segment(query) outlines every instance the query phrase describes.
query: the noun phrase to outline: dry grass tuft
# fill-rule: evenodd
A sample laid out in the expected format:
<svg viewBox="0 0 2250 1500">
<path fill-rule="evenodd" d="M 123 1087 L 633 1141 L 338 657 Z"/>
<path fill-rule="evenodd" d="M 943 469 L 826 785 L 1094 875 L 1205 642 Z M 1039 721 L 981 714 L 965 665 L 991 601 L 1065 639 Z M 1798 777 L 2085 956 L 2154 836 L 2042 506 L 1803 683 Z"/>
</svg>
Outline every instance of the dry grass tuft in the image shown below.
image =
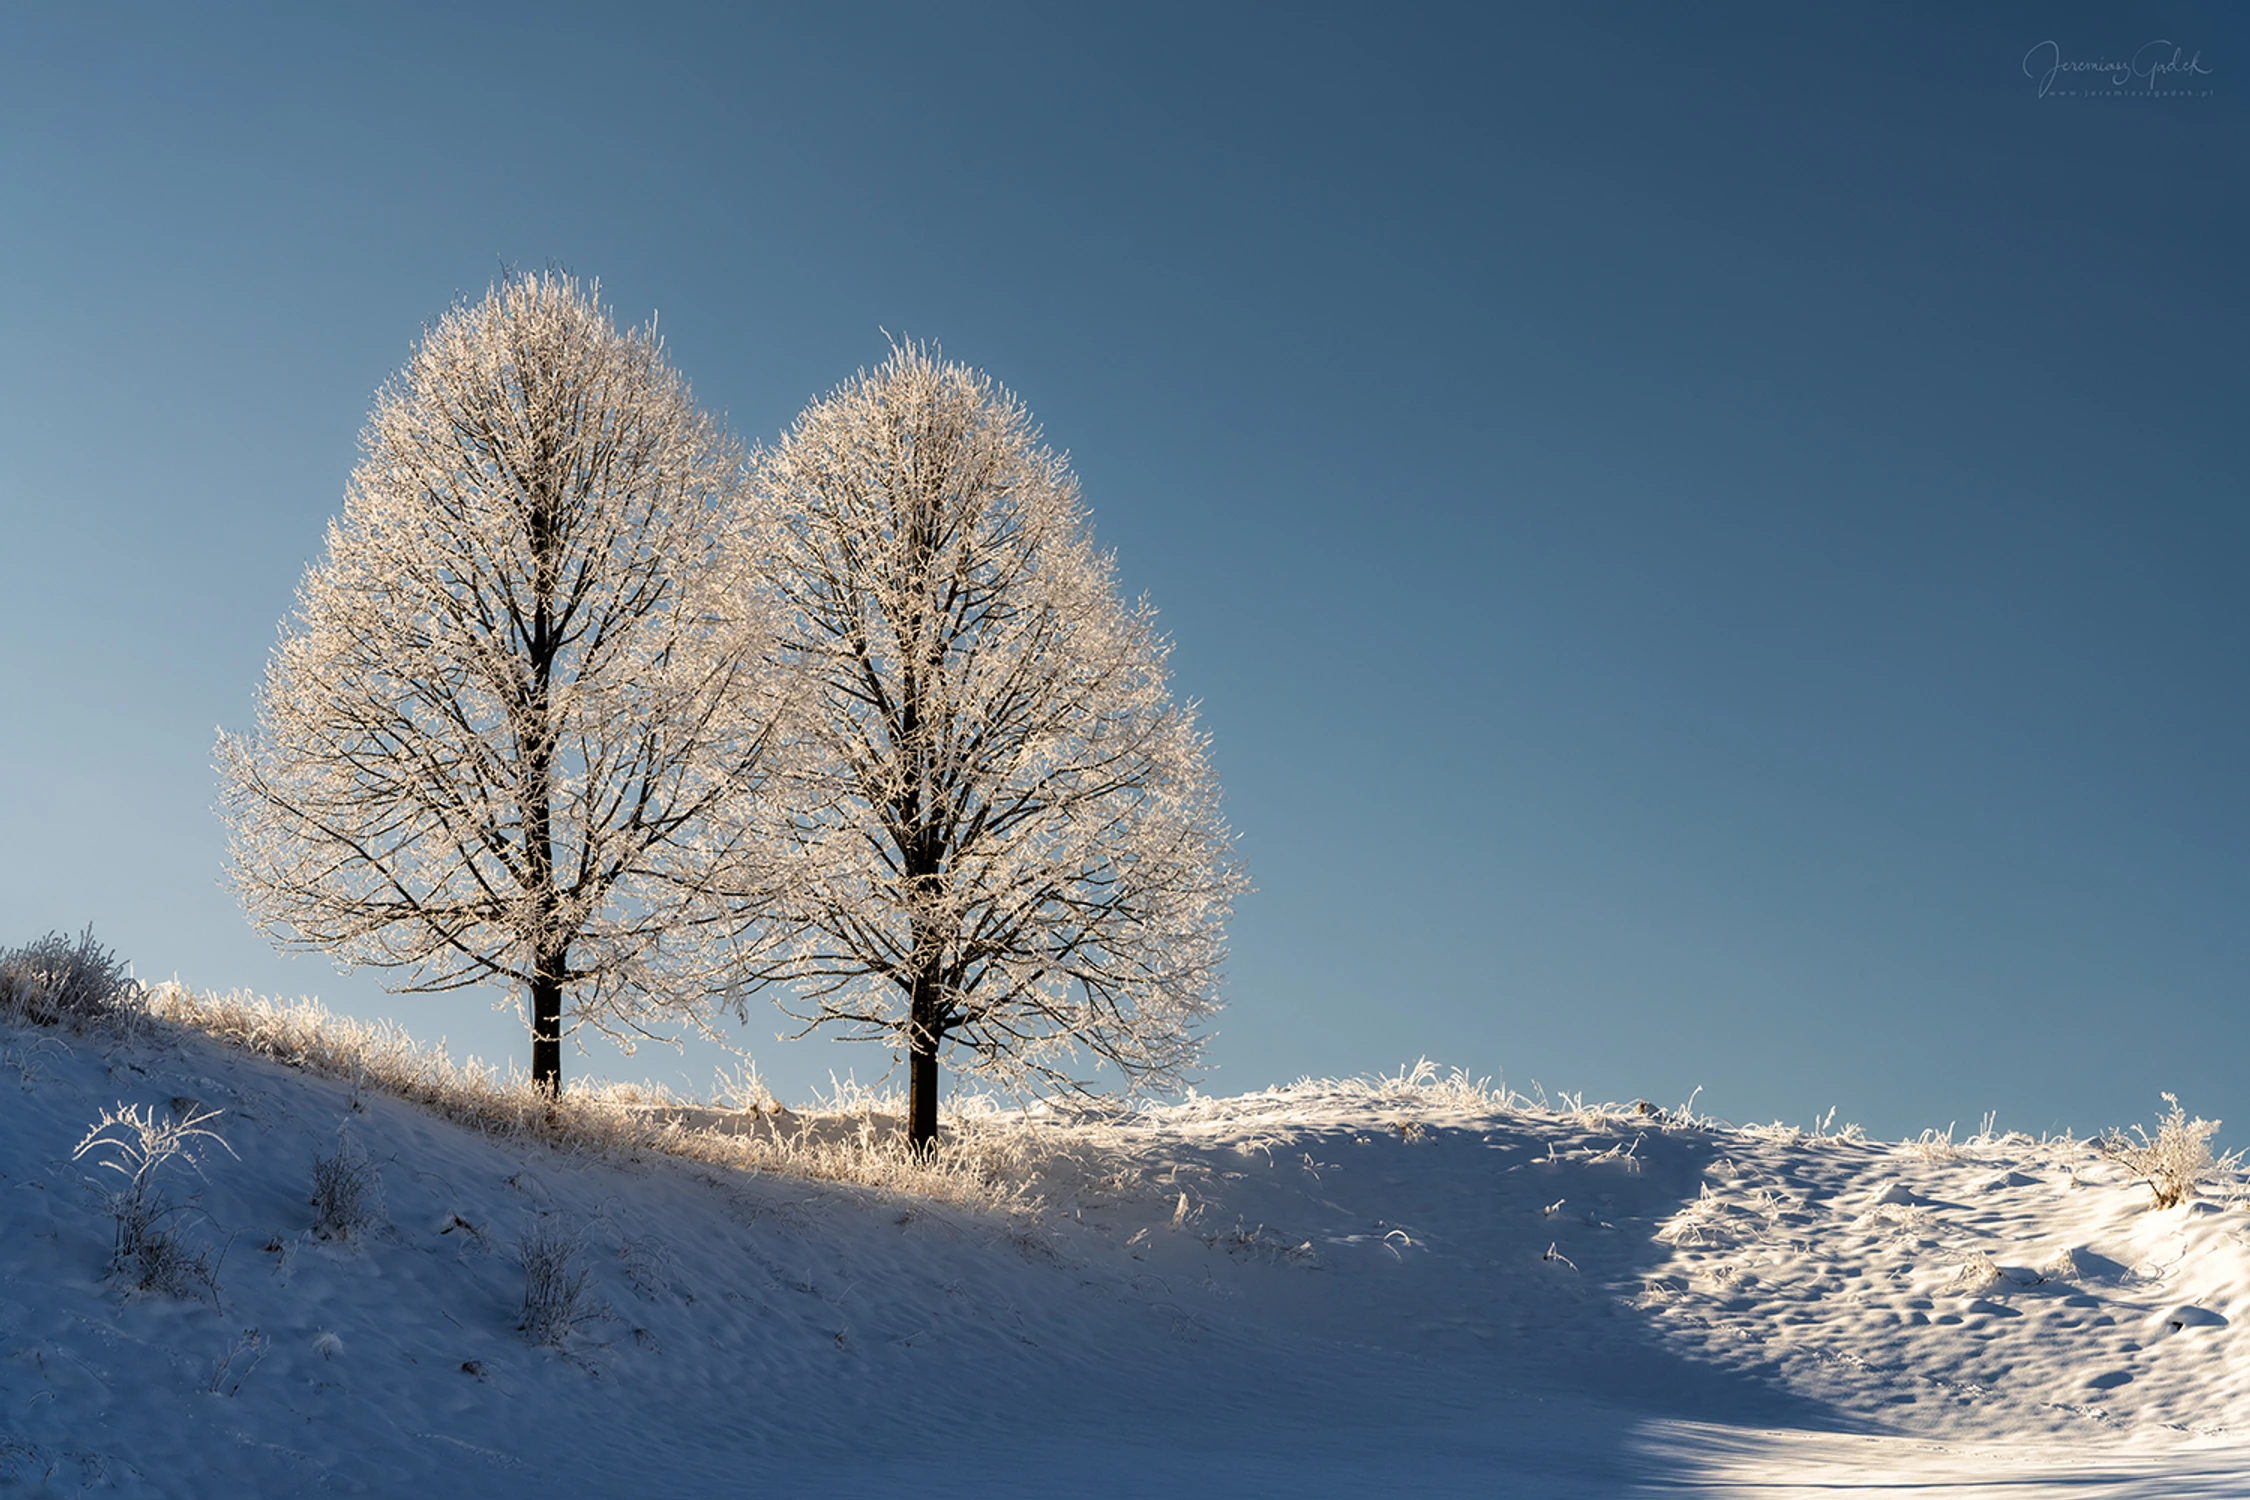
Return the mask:
<svg viewBox="0 0 2250 1500">
<path fill-rule="evenodd" d="M 630 1085 L 578 1086 L 549 1097 L 518 1071 L 502 1071 L 419 1043 L 393 1022 L 369 1023 L 335 1015 L 313 1002 L 286 1004 L 243 994 L 197 994 L 170 983 L 146 991 L 145 1005 L 154 1018 L 219 1038 L 249 1053 L 402 1099 L 484 1133 L 624 1160 L 660 1153 L 745 1172 L 765 1171 L 929 1198 L 975 1212 L 1029 1215 L 1042 1206 L 1029 1187 L 1045 1154 L 1033 1135 L 981 1098 L 967 1098 L 943 1120 L 938 1148 L 925 1158 L 908 1151 L 898 1129 L 898 1101 L 845 1085 L 813 1112 L 782 1110 L 753 1086 L 742 1089 L 742 1108 L 688 1105 L 658 1088 Z"/>
<path fill-rule="evenodd" d="M 312 1189 L 309 1201 L 314 1210 L 313 1233 L 320 1239 L 354 1244 L 382 1225 L 385 1217 L 380 1176 L 376 1166 L 347 1139 L 342 1139 L 334 1156 L 315 1155 L 312 1167 Z"/>
<path fill-rule="evenodd" d="M 179 1220 L 191 1211 L 168 1201 L 160 1180 L 175 1161 L 201 1174 L 199 1155 L 206 1141 L 234 1154 L 222 1137 L 208 1126 L 218 1111 L 194 1111 L 166 1116 L 147 1106 L 122 1105 L 103 1112 L 73 1152 L 72 1160 L 89 1160 L 120 1178 L 119 1186 L 102 1188 L 116 1227 L 111 1269 L 135 1289 L 179 1297 L 207 1295 L 217 1302 L 217 1268 L 208 1251 L 190 1248 Z"/>
<path fill-rule="evenodd" d="M 77 1032 L 131 1030 L 142 1017 L 142 988 L 129 974 L 127 964 L 95 939 L 90 925 L 74 940 L 57 931 L 18 947 L 0 950 L 0 1016 L 40 1028 L 57 1028 Z"/>
<path fill-rule="evenodd" d="M 607 1314 L 593 1290 L 591 1270 L 584 1264 L 583 1235 L 563 1224 L 543 1219 L 532 1222 L 517 1244 L 517 1258 L 526 1276 L 518 1326 L 536 1345 L 562 1349 L 578 1328 Z"/>
</svg>

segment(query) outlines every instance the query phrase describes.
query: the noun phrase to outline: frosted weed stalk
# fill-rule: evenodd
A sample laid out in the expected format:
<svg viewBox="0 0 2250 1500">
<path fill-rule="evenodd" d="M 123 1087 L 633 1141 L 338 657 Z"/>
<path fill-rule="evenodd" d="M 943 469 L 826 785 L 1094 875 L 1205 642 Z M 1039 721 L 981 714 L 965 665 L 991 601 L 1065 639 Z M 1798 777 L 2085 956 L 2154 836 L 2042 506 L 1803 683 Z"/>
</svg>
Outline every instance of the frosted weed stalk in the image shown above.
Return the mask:
<svg viewBox="0 0 2250 1500">
<path fill-rule="evenodd" d="M 181 1161 L 201 1175 L 199 1152 L 208 1141 L 234 1154 L 222 1137 L 206 1125 L 219 1111 L 192 1111 L 180 1116 L 160 1116 L 149 1106 L 121 1106 L 104 1112 L 73 1152 L 72 1160 L 89 1159 L 124 1178 L 122 1186 L 104 1191 L 106 1205 L 116 1224 L 111 1270 L 126 1277 L 136 1289 L 174 1296 L 207 1295 L 217 1301 L 216 1269 L 207 1251 L 190 1251 L 174 1223 L 186 1208 L 169 1204 L 156 1178 L 173 1160 Z"/>
<path fill-rule="evenodd" d="M 1677 1247 L 1706 1245 L 1715 1237 L 1724 1234 L 1724 1227 L 1730 1208 L 1725 1199 L 1712 1191 L 1708 1182 L 1700 1185 L 1698 1198 L 1684 1206 L 1668 1218 L 1656 1232 L 1655 1239 Z"/>
<path fill-rule="evenodd" d="M 1426 1057 L 1391 1074 L 1368 1074 L 1337 1078 L 1304 1077 L 1286 1085 L 1269 1088 L 1262 1093 L 1223 1102 L 1233 1112 L 1268 1106 L 1281 1110 L 1312 1103 L 1372 1104 L 1386 1111 L 1428 1115 L 1455 1114 L 1488 1115 L 1512 1109 L 1550 1108 L 1542 1095 L 1538 1105 L 1488 1077 L 1475 1076 L 1457 1068 L 1445 1073 Z M 1163 1107 L 1153 1113 L 1177 1120 L 1195 1119 L 1221 1106 L 1221 1102 L 1200 1096 L 1190 1089 L 1184 1103 Z"/>
<path fill-rule="evenodd" d="M 1961 1147 L 1953 1138 L 1955 1125 L 1950 1123 L 1942 1134 L 1934 1129 L 1925 1128 L 1919 1136 L 1902 1142 L 1902 1149 L 1925 1160 L 1940 1162 L 1954 1162 L 1962 1159 L 1964 1154 Z"/>
<path fill-rule="evenodd" d="M 619 1246 L 618 1259 L 626 1277 L 638 1295 L 647 1300 L 655 1301 L 671 1286 L 675 1270 L 675 1262 L 668 1248 L 653 1237 L 624 1236 Z"/>
<path fill-rule="evenodd" d="M 58 1054 L 65 1057 L 74 1055 L 65 1043 L 53 1036 L 39 1036 L 19 1046 L 0 1048 L 0 1068 L 14 1072 L 21 1088 L 30 1092 L 45 1076 L 42 1064 L 48 1058 Z"/>
<path fill-rule="evenodd" d="M 246 1328 L 214 1365 L 205 1389 L 212 1395 L 233 1397 L 268 1352 L 271 1343 L 256 1327 Z"/>
</svg>

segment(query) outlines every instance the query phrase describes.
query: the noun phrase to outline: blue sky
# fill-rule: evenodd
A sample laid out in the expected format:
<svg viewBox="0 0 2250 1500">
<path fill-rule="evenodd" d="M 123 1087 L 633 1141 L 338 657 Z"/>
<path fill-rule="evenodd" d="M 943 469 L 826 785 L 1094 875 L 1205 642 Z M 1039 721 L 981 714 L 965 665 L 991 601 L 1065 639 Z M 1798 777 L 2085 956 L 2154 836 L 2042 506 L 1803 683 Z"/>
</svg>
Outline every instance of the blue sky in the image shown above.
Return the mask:
<svg viewBox="0 0 2250 1500">
<path fill-rule="evenodd" d="M 374 979 L 272 954 L 222 889 L 209 751 L 216 726 L 246 727 L 265 655 L 339 500 L 371 395 L 430 320 L 510 264 L 595 275 L 624 321 L 655 314 L 698 395 L 754 441 L 904 335 L 934 340 L 1016 389 L 1075 460 L 1100 536 L 1175 635 L 1177 687 L 1200 700 L 1250 873 L 1209 1089 L 1435 1060 L 1553 1087 L 1806 1123 L 1829 1107 L 1886 1134 L 1982 1116 L 2032 1130 L 2146 1118 L 2168 1088 L 2200 1113 L 2250 1120 L 2250 438 L 2242 351 L 2250 347 L 2250 24 L 2228 7 L 2052 7 L 846 7 L 759 17 L 730 7 L 10 8 L 0 33 L 0 942 L 90 922 L 149 976 L 323 998 L 496 1057 L 525 1051 L 518 1024 L 472 1000 L 392 999 Z M 785 1095 L 883 1054 L 775 1041 L 763 1015 L 744 1034 Z M 2147 64 L 2159 39 L 2204 70 L 2125 84 L 2067 70 L 2042 98 L 2026 56 Z M 648 1053 L 565 1065 L 631 1075 L 671 1066 Z"/>
</svg>

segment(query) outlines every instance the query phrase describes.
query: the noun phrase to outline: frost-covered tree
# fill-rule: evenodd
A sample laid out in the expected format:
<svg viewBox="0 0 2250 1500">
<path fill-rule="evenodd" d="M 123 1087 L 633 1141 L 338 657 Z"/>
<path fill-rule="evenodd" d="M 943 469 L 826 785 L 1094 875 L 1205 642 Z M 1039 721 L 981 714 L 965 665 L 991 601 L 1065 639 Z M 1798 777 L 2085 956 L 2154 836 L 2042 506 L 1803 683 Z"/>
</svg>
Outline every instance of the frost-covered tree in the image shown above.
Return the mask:
<svg viewBox="0 0 2250 1500">
<path fill-rule="evenodd" d="M 771 771 L 779 680 L 766 666 L 771 629 L 753 613 L 758 596 L 719 588 L 719 520 L 743 510 L 741 452 L 694 402 L 651 329 L 620 332 L 592 287 L 553 273 L 512 278 L 444 315 L 376 399 L 342 508 L 268 667 L 253 736 L 221 736 L 217 750 L 236 886 L 252 918 L 283 947 L 327 950 L 342 962 L 404 969 L 399 990 L 433 991 L 499 982 L 528 1003 L 535 1082 L 559 1090 L 565 996 L 572 1020 L 629 1037 L 653 1009 L 688 1015 L 731 996 L 749 949 L 733 940 L 759 881 L 745 866 L 753 806 Z M 711 894 L 723 868 L 731 903 Z"/>
<path fill-rule="evenodd" d="M 1215 1008 L 1230 902 L 1244 887 L 1192 707 L 1173 700 L 1152 608 L 1120 602 L 1110 557 L 1094 548 L 1077 485 L 1064 459 L 1043 446 L 1024 406 L 981 374 L 909 344 L 805 412 L 779 444 L 753 457 L 756 523 L 736 535 L 747 569 L 781 604 L 783 660 L 809 681 L 807 758 L 791 792 L 799 845 L 784 948 L 759 974 L 792 984 L 790 1011 L 808 1026 L 889 1043 L 908 1058 L 910 1142 L 921 1149 L 935 1138 L 940 1053 L 1005 1086 L 1072 1085 L 1064 1065 L 1083 1048 L 1138 1084 L 1172 1083 L 1199 1054 L 1198 1026 Z"/>
</svg>

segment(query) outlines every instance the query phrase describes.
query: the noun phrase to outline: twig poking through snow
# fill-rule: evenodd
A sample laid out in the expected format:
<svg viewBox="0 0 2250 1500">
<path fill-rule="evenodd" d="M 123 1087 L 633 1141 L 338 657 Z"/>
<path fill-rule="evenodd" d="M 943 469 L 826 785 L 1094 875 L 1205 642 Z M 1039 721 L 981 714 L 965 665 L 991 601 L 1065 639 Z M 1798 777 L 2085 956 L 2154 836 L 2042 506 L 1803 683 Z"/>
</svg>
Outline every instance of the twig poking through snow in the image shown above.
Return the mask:
<svg viewBox="0 0 2250 1500">
<path fill-rule="evenodd" d="M 242 1384 L 265 1356 L 270 1343 L 257 1328 L 247 1328 L 217 1363 L 207 1385 L 209 1394 L 231 1397 L 237 1394 Z"/>
</svg>

